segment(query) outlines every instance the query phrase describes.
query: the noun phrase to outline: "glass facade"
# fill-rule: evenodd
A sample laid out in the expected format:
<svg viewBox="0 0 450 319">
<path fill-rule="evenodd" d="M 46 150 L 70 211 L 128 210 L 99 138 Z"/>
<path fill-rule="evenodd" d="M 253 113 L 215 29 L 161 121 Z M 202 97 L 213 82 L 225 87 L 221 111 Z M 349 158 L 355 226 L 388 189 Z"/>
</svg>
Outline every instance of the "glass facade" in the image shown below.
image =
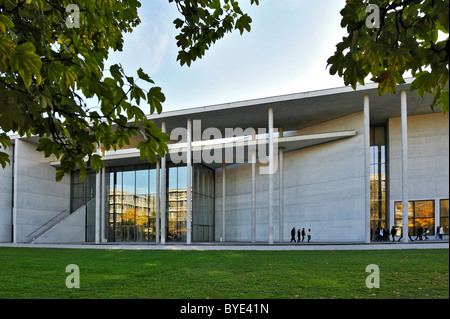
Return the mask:
<svg viewBox="0 0 450 319">
<path fill-rule="evenodd" d="M 86 216 L 85 221 L 86 227 L 85 238 L 86 242 L 95 242 L 95 209 L 96 187 L 96 176 L 93 172 L 88 172 L 87 178 L 83 181 L 80 177 L 78 172 L 73 172 L 71 180 L 71 213 L 73 213 L 84 205 L 86 205 Z"/>
<path fill-rule="evenodd" d="M 106 179 L 106 185 L 108 209 L 106 210 L 108 215 L 108 241 L 154 241 L 156 237 L 156 171 L 147 166 L 132 166 L 130 167 L 116 167 L 108 169 Z"/>
<path fill-rule="evenodd" d="M 156 217 L 160 218 L 156 212 L 156 170 L 154 166 L 144 165 L 116 167 L 107 168 L 106 182 L 107 202 L 106 212 L 108 223 L 108 241 L 115 242 L 155 242 L 157 233 L 156 224 Z M 166 170 L 166 241 L 181 242 L 186 242 L 187 218 L 187 190 L 193 193 L 191 205 L 192 209 L 192 241 L 214 241 L 214 171 L 198 164 L 192 167 L 193 184 L 187 187 L 187 166 L 169 166 Z"/>
<path fill-rule="evenodd" d="M 370 205 L 371 227 L 371 240 L 377 240 L 377 234 L 380 229 L 388 229 L 389 225 L 387 225 L 386 194 L 386 158 L 387 160 L 385 137 L 385 126 L 380 126 L 378 127 L 372 127 L 370 134 L 371 145 L 370 150 Z"/>
<path fill-rule="evenodd" d="M 214 207 L 215 189 L 214 170 L 213 170 L 201 165 L 194 166 L 193 185 L 193 210 L 195 213 L 193 216 L 193 241 L 202 242 L 214 241 Z"/>
<path fill-rule="evenodd" d="M 417 236 L 418 230 L 420 227 L 425 228 L 426 225 L 430 231 L 430 235 L 434 235 L 435 225 L 435 200 L 426 200 L 424 201 L 412 201 L 408 202 L 408 226 L 410 235 L 413 236 L 413 235 Z M 395 202 L 395 225 L 398 229 L 402 229 L 402 215 L 403 217 L 402 209 L 403 205 L 402 202 Z"/>
</svg>

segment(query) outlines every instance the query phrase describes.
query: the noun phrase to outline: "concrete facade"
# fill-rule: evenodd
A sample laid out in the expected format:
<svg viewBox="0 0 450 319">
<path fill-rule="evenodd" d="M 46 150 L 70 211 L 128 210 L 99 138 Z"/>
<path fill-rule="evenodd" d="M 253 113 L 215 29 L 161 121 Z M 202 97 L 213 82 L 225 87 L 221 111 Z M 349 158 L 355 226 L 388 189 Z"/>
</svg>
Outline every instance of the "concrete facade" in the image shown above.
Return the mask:
<svg viewBox="0 0 450 319">
<path fill-rule="evenodd" d="M 338 141 L 322 144 L 284 154 L 284 196 L 283 241 L 289 241 L 292 227 L 310 228 L 315 241 L 343 241 L 360 242 L 364 241 L 364 231 L 365 219 L 364 212 L 365 194 L 363 185 L 365 180 L 364 161 L 364 125 L 363 112 L 355 114 L 300 130 L 299 135 L 356 129 L 356 136 Z M 251 241 L 251 164 L 228 166 L 226 170 L 226 239 L 230 241 Z M 256 241 L 267 241 L 268 233 L 268 196 L 267 175 L 257 174 L 256 179 Z M 222 237 L 222 173 L 216 173 L 216 238 Z M 274 177 L 274 240 L 279 242 L 279 169 Z M 255 171 L 259 171 L 260 163 Z"/>
<path fill-rule="evenodd" d="M 439 200 L 449 198 L 449 114 L 436 113 L 436 114 L 417 115 L 408 117 L 408 198 L 410 201 L 421 200 L 435 200 L 435 207 L 436 219 L 439 220 Z M 388 124 L 389 166 L 389 207 L 391 222 L 393 224 L 394 216 L 394 203 L 402 200 L 401 179 L 401 129 L 400 118 L 390 118 Z"/>
<path fill-rule="evenodd" d="M 400 117 L 400 95 L 388 94 L 380 98 L 374 85 L 354 91 L 347 89 L 333 89 L 173 112 L 153 117 L 154 122 L 169 133 L 178 127 L 190 127 L 199 120 L 207 127 L 213 127 L 224 137 L 227 128 L 261 128 L 269 132 L 267 137 L 259 137 L 265 146 L 276 145 L 274 153 L 258 154 L 254 165 L 248 150 L 256 144 L 256 136 L 243 136 L 240 146 L 247 155 L 242 163 L 223 163 L 210 163 L 196 156 L 209 141 L 194 140 L 174 141 L 169 147 L 170 153 L 157 164 L 161 181 L 156 192 L 161 199 L 157 206 L 161 219 L 156 222 L 157 234 L 155 243 L 165 244 L 167 225 L 166 165 L 170 166 L 170 155 L 193 153 L 185 158 L 214 170 L 214 237 L 212 241 L 274 243 L 290 241 L 292 227 L 311 229 L 313 242 L 366 243 L 370 241 L 371 178 L 369 169 L 370 127 L 381 126 L 386 128 L 387 163 L 386 168 L 387 227 L 394 225 L 394 202 L 435 200 L 435 226 L 440 224 L 439 200 L 449 200 L 449 114 L 431 112 L 428 101 L 409 93 L 407 116 Z M 36 151 L 37 140 L 28 141 L 13 135 L 10 149 L 6 149 L 12 164 L 0 170 L 0 242 L 29 243 L 77 243 L 86 241 L 88 228 L 93 242 L 106 242 L 110 217 L 107 209 L 110 189 L 105 180 L 109 173 L 105 170 L 95 178 L 96 197 L 88 199 L 94 213 L 88 214 L 85 205 L 71 213 L 71 180 L 69 174 L 60 182 L 54 181 L 58 162 Z M 107 168 L 124 167 L 141 164 L 138 150 L 131 148 L 103 154 Z M 283 153 L 273 175 L 261 172 L 267 171 L 266 158 L 278 159 L 280 147 Z M 238 149 L 234 142 L 219 142 L 218 152 L 225 154 L 227 149 Z M 186 185 L 191 185 L 191 175 L 187 174 Z M 187 216 L 195 216 L 195 211 L 188 210 Z M 406 145 L 409 156 L 402 156 Z M 272 135 L 274 129 L 285 134 Z M 194 238 L 187 236 L 187 245 Z M 404 98 L 406 85 L 402 90 Z"/>
<path fill-rule="evenodd" d="M 1 171 L 0 201 L 1 241 L 28 242 L 32 241 L 32 234 L 49 221 L 61 213 L 70 209 L 70 179 L 68 175 L 60 182 L 55 182 L 55 168 L 50 165 L 51 159 L 45 158 L 42 152 L 36 152 L 36 144 L 15 138 L 14 142 L 14 155 L 9 152 L 12 163 L 5 169 Z"/>
</svg>

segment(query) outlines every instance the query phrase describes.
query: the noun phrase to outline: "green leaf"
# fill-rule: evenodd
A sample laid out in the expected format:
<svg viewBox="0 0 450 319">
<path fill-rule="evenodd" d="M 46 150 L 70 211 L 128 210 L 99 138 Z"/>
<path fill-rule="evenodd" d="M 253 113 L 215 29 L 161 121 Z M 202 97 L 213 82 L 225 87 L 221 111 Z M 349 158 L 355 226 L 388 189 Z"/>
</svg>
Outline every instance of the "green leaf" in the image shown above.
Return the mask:
<svg viewBox="0 0 450 319">
<path fill-rule="evenodd" d="M 6 164 L 11 164 L 10 159 L 8 154 L 0 151 L 0 164 L 4 170 L 6 168 Z"/>
<path fill-rule="evenodd" d="M 32 42 L 27 42 L 18 46 L 15 51 L 11 52 L 10 59 L 10 63 L 12 71 L 18 72 L 23 80 L 26 87 L 32 86 L 33 75 L 36 75 L 36 84 L 40 85 L 42 79 L 41 77 L 40 70 L 42 66 L 42 62 L 39 56 L 35 53 L 36 49 Z"/>
<path fill-rule="evenodd" d="M 422 97 L 423 97 L 425 93 L 432 93 L 434 88 L 436 87 L 436 79 L 434 75 L 427 71 L 422 71 L 424 72 L 417 73 L 415 76 L 415 80 L 411 83 L 410 90 L 412 91 L 417 90 L 418 95 Z"/>
<path fill-rule="evenodd" d="M 138 75 L 140 79 L 141 79 L 152 84 L 154 84 L 154 81 L 152 80 L 151 79 L 147 74 L 143 72 L 142 68 L 139 68 L 137 72 Z"/>
<path fill-rule="evenodd" d="M 435 108 L 441 104 L 442 104 L 442 112 L 444 113 L 448 113 L 449 111 L 449 91 L 444 90 L 446 91 L 441 91 L 439 96 L 436 100 L 434 104 L 434 108 Z"/>
</svg>

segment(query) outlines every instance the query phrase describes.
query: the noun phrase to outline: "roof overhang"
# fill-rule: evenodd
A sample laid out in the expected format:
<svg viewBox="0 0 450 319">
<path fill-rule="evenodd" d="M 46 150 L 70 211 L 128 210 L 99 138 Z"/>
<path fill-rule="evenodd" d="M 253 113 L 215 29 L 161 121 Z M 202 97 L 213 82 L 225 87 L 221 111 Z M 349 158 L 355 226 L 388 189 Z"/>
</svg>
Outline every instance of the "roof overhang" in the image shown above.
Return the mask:
<svg viewBox="0 0 450 319">
<path fill-rule="evenodd" d="M 368 94 L 370 103 L 370 119 L 371 125 L 384 124 L 389 118 L 400 117 L 401 113 L 400 91 L 407 90 L 408 116 L 433 113 L 431 106 L 433 98 L 429 93 L 422 98 L 415 92 L 410 92 L 410 80 L 405 84 L 397 86 L 397 94 L 387 93 L 382 96 L 378 95 L 378 85 L 374 83 L 358 86 L 355 91 L 350 87 L 345 87 L 257 99 L 231 103 L 173 111 L 149 116 L 159 128 L 164 121 L 166 125 L 166 132 L 170 133 L 174 128 L 186 127 L 187 119 L 200 120 L 203 128 L 213 127 L 219 129 L 225 137 L 226 128 L 263 128 L 268 129 L 268 109 L 273 107 L 274 121 L 274 127 L 286 130 L 297 130 L 363 111 L 364 105 L 364 96 Z"/>
</svg>

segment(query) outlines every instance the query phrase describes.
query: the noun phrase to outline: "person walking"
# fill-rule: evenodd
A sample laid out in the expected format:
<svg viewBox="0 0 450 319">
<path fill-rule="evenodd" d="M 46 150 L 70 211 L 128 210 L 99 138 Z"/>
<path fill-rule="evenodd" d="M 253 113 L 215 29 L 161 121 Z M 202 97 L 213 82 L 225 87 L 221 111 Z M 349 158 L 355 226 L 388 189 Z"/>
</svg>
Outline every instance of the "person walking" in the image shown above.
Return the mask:
<svg viewBox="0 0 450 319">
<path fill-rule="evenodd" d="M 302 230 L 302 241 L 303 243 L 306 234 L 305 229 L 304 227 Z"/>
<path fill-rule="evenodd" d="M 388 227 L 386 227 L 385 232 L 385 241 L 390 241 L 390 237 L 389 239 L 390 233 Z"/>
<path fill-rule="evenodd" d="M 439 232 L 439 236 L 441 240 L 443 239 L 444 231 L 444 229 L 441 225 Z"/>
<path fill-rule="evenodd" d="M 300 226 L 297 231 L 297 242 L 300 243 L 301 233 L 301 231 Z"/>
<path fill-rule="evenodd" d="M 295 227 L 293 227 L 293 229 L 291 231 L 291 239 L 290 243 L 294 242 L 294 243 L 296 242 L 295 237 Z"/>
<path fill-rule="evenodd" d="M 429 235 L 429 230 L 427 226 L 425 226 L 424 232 L 425 240 L 429 240 L 428 233 Z"/>
<path fill-rule="evenodd" d="M 391 231 L 392 241 L 395 242 L 396 229 L 395 226 L 392 226 Z"/>
<path fill-rule="evenodd" d="M 440 226 L 437 226 L 435 237 L 435 240 L 439 239 L 440 235 Z"/>
<path fill-rule="evenodd" d="M 308 244 L 310 242 L 311 238 L 311 229 L 308 229 L 307 235 L 308 237 Z"/>
</svg>

